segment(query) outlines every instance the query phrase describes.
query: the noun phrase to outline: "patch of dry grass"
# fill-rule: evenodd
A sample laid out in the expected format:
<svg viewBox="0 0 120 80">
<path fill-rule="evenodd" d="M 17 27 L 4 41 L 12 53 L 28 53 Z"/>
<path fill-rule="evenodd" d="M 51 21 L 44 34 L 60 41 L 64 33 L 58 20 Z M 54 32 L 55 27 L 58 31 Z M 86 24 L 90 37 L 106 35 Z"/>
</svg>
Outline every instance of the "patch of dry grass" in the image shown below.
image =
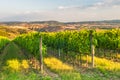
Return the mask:
<svg viewBox="0 0 120 80">
<path fill-rule="evenodd" d="M 45 57 L 44 62 L 48 68 L 49 67 L 51 70 L 60 71 L 69 71 L 73 70 L 73 67 L 70 66 L 64 63 L 58 59 L 53 57 L 48 57 L 50 58 L 46 58 Z"/>
</svg>

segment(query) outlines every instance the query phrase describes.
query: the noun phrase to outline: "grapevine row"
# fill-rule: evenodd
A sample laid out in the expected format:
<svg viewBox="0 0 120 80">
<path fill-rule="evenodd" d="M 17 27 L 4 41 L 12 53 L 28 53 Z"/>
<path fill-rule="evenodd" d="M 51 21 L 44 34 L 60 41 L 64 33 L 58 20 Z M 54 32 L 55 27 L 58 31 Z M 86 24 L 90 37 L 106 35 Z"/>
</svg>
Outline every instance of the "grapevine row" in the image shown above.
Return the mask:
<svg viewBox="0 0 120 80">
<path fill-rule="evenodd" d="M 65 52 L 72 51 L 78 53 L 90 53 L 90 31 L 88 30 L 83 30 L 79 31 L 68 31 L 58 32 L 44 33 L 46 32 L 40 33 L 35 32 L 37 33 L 35 33 L 25 34 L 18 37 L 14 40 L 17 43 L 21 46 L 29 51 L 33 54 L 37 56 L 39 55 L 39 48 L 40 36 L 42 36 L 43 42 L 43 44 L 47 46 L 47 47 L 51 47 L 57 49 L 61 49 Z M 93 31 L 93 42 L 94 40 L 93 44 L 94 44 L 96 48 L 104 49 L 108 49 L 113 50 L 119 48 L 120 48 L 120 32 L 119 28 L 118 30 L 112 29 L 114 30 L 100 31 Z M 45 50 L 45 46 L 43 49 Z"/>
<path fill-rule="evenodd" d="M 14 39 L 15 44 L 16 43 L 23 48 L 33 55 L 37 57 L 39 57 L 39 49 L 40 37 L 39 33 L 28 33 L 30 34 L 25 34 L 21 35 Z M 46 49 L 45 45 L 43 45 L 43 53 L 45 53 Z"/>
</svg>

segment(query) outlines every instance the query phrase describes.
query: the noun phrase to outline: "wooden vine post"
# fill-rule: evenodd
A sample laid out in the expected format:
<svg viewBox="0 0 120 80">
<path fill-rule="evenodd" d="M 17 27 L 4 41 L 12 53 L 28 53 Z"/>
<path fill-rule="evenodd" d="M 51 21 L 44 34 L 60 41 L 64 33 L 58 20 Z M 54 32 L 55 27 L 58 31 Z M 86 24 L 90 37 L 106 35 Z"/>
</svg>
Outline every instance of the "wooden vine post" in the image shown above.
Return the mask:
<svg viewBox="0 0 120 80">
<path fill-rule="evenodd" d="M 58 55 L 60 59 L 61 54 L 60 47 L 58 50 Z"/>
<path fill-rule="evenodd" d="M 117 47 L 116 52 L 117 50 L 116 57 L 116 61 L 118 61 L 118 57 L 119 47 L 119 41 L 118 37 L 120 36 L 119 33 L 119 27 L 117 30 L 117 35 L 116 33 L 117 37 Z"/>
<path fill-rule="evenodd" d="M 39 49 L 40 47 L 39 51 L 40 49 L 40 68 L 42 74 L 43 72 L 43 61 L 42 48 L 42 37 L 40 37 L 40 44 Z"/>
<path fill-rule="evenodd" d="M 94 31 L 90 30 L 90 44 L 91 52 L 91 56 L 92 66 L 94 69 L 94 58 L 95 48 L 93 42 L 93 32 Z"/>
</svg>

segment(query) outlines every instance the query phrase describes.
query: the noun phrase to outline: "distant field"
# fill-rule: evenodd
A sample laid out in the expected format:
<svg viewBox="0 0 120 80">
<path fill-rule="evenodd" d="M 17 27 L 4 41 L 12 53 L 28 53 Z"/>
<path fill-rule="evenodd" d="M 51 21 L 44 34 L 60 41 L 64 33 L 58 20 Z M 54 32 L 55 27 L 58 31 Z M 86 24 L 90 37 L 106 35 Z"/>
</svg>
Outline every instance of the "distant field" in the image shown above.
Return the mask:
<svg viewBox="0 0 120 80">
<path fill-rule="evenodd" d="M 0 26 L 0 36 L 9 37 L 7 38 L 12 39 L 21 34 L 30 32 L 32 31 L 24 28 L 15 27 L 1 26 Z"/>
</svg>

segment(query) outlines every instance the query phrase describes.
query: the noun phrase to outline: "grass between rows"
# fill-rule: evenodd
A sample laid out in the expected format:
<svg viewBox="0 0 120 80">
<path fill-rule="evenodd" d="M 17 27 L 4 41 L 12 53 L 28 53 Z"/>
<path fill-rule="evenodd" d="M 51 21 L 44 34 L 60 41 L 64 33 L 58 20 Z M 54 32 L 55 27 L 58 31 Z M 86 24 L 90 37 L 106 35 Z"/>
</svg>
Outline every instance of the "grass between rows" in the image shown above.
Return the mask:
<svg viewBox="0 0 120 80">
<path fill-rule="evenodd" d="M 52 73 L 53 72 L 59 75 L 59 78 L 54 78 L 54 80 L 60 80 L 58 79 L 65 80 L 111 80 L 119 80 L 120 78 L 120 63 L 111 61 L 106 59 L 102 58 L 95 57 L 95 61 L 96 67 L 92 69 L 86 68 L 76 68 L 64 63 L 60 60 L 54 57 L 46 57 L 48 58 L 44 58 L 44 62 L 48 69 L 50 69 Z M 24 55 L 18 46 L 13 43 L 10 43 L 4 50 L 2 55 L 1 53 L 0 62 L 1 60 L 0 67 L 1 65 L 0 74 L 0 80 L 53 80 L 53 78 L 49 76 L 44 75 L 34 71 L 35 70 L 32 70 L 29 63 L 30 63 Z M 88 61 L 90 64 L 91 60 L 91 58 L 89 55 L 88 57 Z M 82 57 L 82 60 L 86 62 L 86 57 Z"/>
<path fill-rule="evenodd" d="M 50 80 L 53 79 L 49 76 L 43 75 L 37 72 L 35 72 L 35 69 L 32 69 L 29 63 L 30 63 L 30 62 L 22 52 L 18 46 L 12 42 L 10 42 L 5 48 L 2 52 L 4 53 L 0 54 L 1 58 L 0 56 L 0 68 L 1 66 L 0 71 L 0 80 Z"/>
</svg>

